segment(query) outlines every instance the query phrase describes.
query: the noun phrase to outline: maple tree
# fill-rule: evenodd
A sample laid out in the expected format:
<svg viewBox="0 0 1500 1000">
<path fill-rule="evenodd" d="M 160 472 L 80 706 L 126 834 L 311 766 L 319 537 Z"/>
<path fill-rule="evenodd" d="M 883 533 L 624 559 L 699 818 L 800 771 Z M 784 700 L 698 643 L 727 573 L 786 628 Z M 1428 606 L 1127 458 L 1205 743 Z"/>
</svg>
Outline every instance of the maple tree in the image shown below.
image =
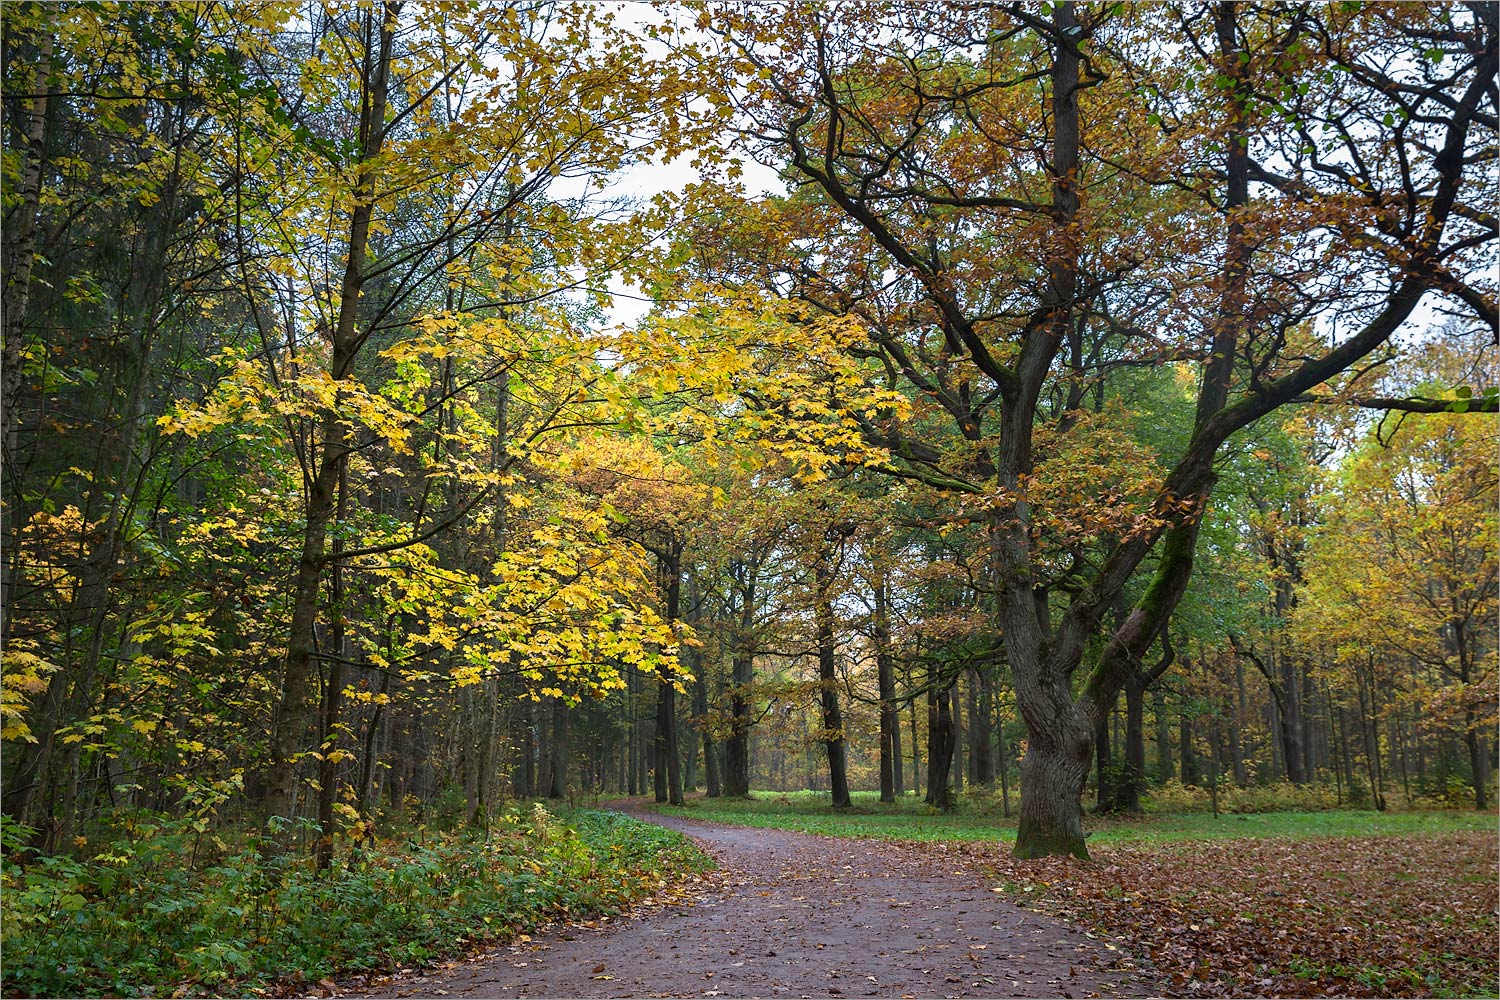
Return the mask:
<svg viewBox="0 0 1500 1000">
<path fill-rule="evenodd" d="M 675 804 L 702 781 L 711 796 L 824 781 L 838 807 L 866 785 L 950 810 L 1021 773 L 1020 855 L 1083 854 L 1083 795 L 1092 770 L 1100 808 L 1128 812 L 1205 782 L 1247 793 L 1286 776 L 1293 795 L 1342 801 L 1421 800 L 1451 780 L 1484 809 L 1493 765 L 1493 466 L 1481 447 L 1493 413 L 1495 12 L 1487 6 L 1047 3 L 699 5 L 625 15 L 592 4 L 5 5 L 3 493 L 4 812 L 31 848 L 60 856 L 151 813 L 183 816 L 199 839 L 242 828 L 326 871 L 382 824 L 452 813 L 483 827 L 514 797 L 647 789 Z M 691 157 L 698 182 L 632 201 L 631 170 Z M 632 279 L 650 312 L 615 325 L 605 288 Z M 774 169 L 782 189 L 751 194 L 742 159 Z"/>
<path fill-rule="evenodd" d="M 1334 665 L 1347 670 L 1371 669 L 1377 652 L 1384 664 L 1416 667 L 1393 687 L 1414 702 L 1426 726 L 1448 729 L 1460 735 L 1469 755 L 1476 808 L 1488 808 L 1489 738 L 1496 709 L 1495 648 L 1479 635 L 1496 614 L 1494 552 L 1496 472 L 1492 447 L 1493 422 L 1453 415 L 1429 415 L 1408 419 L 1384 448 L 1371 442 L 1345 462 L 1327 518 L 1311 547 L 1312 566 L 1302 587 L 1307 603 L 1299 608 L 1295 623 L 1305 640 L 1329 647 Z M 1374 686 L 1356 682 L 1362 701 L 1375 695 Z"/>
</svg>

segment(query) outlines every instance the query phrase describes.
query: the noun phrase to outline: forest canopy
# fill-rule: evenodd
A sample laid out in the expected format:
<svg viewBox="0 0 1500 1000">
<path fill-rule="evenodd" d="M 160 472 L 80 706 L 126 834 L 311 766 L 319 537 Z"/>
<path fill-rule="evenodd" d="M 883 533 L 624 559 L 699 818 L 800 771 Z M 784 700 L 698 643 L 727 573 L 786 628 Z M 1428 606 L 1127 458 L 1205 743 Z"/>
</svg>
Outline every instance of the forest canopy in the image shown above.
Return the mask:
<svg viewBox="0 0 1500 1000">
<path fill-rule="evenodd" d="M 1291 786 L 1343 802 L 1491 801 L 1496 715 L 1496 6 L 1491 4 L 873 3 L 514 4 L 512 2 L 4 4 L 3 686 L 5 843 L 73 854 L 150 814 L 331 861 L 381 824 L 441 806 L 482 827 L 511 799 L 611 791 L 744 796 L 754 787 L 923 792 L 941 809 L 964 787 L 1019 794 L 1018 855 L 1084 854 L 1084 800 L 1091 774 L 1100 808 L 1135 812 L 1153 788 Z M 663 190 L 648 178 L 688 164 L 693 182 Z M 621 288 L 645 307 L 622 321 Z"/>
</svg>

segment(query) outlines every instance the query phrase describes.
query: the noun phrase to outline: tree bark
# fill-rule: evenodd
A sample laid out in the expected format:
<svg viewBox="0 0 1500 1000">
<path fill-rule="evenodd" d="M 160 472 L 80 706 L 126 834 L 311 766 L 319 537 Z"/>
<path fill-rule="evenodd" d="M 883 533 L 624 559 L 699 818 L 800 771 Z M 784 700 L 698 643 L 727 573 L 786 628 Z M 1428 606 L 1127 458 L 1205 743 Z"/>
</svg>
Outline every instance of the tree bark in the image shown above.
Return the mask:
<svg viewBox="0 0 1500 1000">
<path fill-rule="evenodd" d="M 913 795 L 921 795 L 921 776 L 920 772 L 921 764 L 920 758 L 918 726 L 918 715 L 915 695 L 909 701 L 909 715 L 913 766 L 912 777 Z"/>
<path fill-rule="evenodd" d="M 655 741 L 656 766 L 655 789 L 656 801 L 678 806 L 684 803 L 680 752 L 677 728 L 675 680 L 665 667 L 659 677 Z M 682 542 L 675 538 L 665 553 L 662 569 L 666 577 L 666 619 L 674 628 L 680 616 L 681 562 Z"/>
<path fill-rule="evenodd" d="M 4 476 L 4 505 L 0 509 L 4 522 L 0 534 L 5 550 L 0 556 L 0 646 L 4 646 L 10 638 L 12 586 L 22 524 L 16 519 L 20 509 L 17 500 L 24 492 L 17 478 L 19 417 L 15 409 L 22 384 L 23 335 L 35 254 L 35 238 L 40 200 L 50 76 L 55 42 L 49 21 L 32 74 L 32 90 L 19 191 L 20 198 L 15 225 L 4 234 L 5 270 L 3 297 L 3 354 L 0 358 L 0 471 Z"/>
<path fill-rule="evenodd" d="M 970 715 L 971 753 L 974 762 L 972 783 L 987 790 L 993 787 L 995 779 L 995 756 L 993 722 L 994 714 L 994 687 L 988 668 L 976 668 L 973 674 L 973 682 L 977 690 L 977 703 Z"/>
<path fill-rule="evenodd" d="M 895 802 L 901 771 L 899 752 L 899 721 L 898 708 L 895 698 L 893 658 L 890 651 L 890 637 L 886 580 L 883 568 L 873 587 L 874 615 L 872 633 L 876 651 L 880 736 L 879 757 L 880 779 L 880 802 Z"/>
<path fill-rule="evenodd" d="M 724 777 L 724 794 L 733 797 L 747 797 L 750 792 L 749 770 L 750 766 L 749 739 L 751 706 L 748 691 L 754 679 L 754 625 L 757 565 L 741 563 L 732 568 L 731 575 L 737 578 L 740 604 L 738 628 L 734 635 L 731 667 L 730 716 L 730 733 L 725 742 Z"/>
<path fill-rule="evenodd" d="M 928 789 L 925 802 L 943 810 L 952 809 L 955 804 L 949 782 L 953 759 L 955 738 L 949 701 L 953 693 L 952 687 L 941 690 L 930 688 L 927 695 L 928 715 Z"/>
<path fill-rule="evenodd" d="M 1146 771 L 1146 754 L 1144 730 L 1144 710 L 1145 692 L 1148 682 L 1144 676 L 1133 675 L 1127 683 L 1125 690 L 1126 714 L 1124 759 L 1114 802 L 1114 811 L 1134 815 L 1142 812 L 1141 797 Z"/>
<path fill-rule="evenodd" d="M 1047 733 L 1048 739 L 1031 739 L 1021 763 L 1021 803 L 1015 855 L 1023 859 L 1059 855 L 1088 856 L 1082 826 L 1080 798 L 1088 775 L 1092 732 L 1085 720 L 1076 720 L 1072 725 Z"/>
<path fill-rule="evenodd" d="M 339 780 L 336 756 L 343 691 L 343 663 L 347 654 L 345 629 L 344 576 L 341 566 L 335 562 L 331 576 L 331 615 L 328 632 L 331 656 L 323 696 L 317 813 L 319 829 L 315 863 L 318 871 L 326 870 L 332 862 L 334 850 L 334 808 Z M 338 491 L 336 518 L 341 523 L 347 513 L 348 475 L 341 470 Z M 336 554 L 342 547 L 342 540 L 336 537 L 333 546 Z"/>
<path fill-rule="evenodd" d="M 701 739 L 704 773 L 705 793 L 708 798 L 720 797 L 723 793 L 719 768 L 718 747 L 706 722 L 708 713 L 707 680 L 704 662 L 701 655 L 695 655 L 695 681 L 693 710 L 696 717 L 701 720 L 698 729 Z"/>
<path fill-rule="evenodd" d="M 824 743 L 830 776 L 831 805 L 835 808 L 847 808 L 852 804 L 848 785 L 846 747 L 842 715 L 838 699 L 838 682 L 836 672 L 836 648 L 832 588 L 835 575 L 829 561 L 833 553 L 825 548 L 815 564 L 815 612 Z"/>
<path fill-rule="evenodd" d="M 568 794 L 568 780 L 570 765 L 570 711 L 566 700 L 562 698 L 554 698 L 551 712 L 552 734 L 550 749 L 550 777 L 548 797 L 554 799 L 565 799 Z"/>
</svg>

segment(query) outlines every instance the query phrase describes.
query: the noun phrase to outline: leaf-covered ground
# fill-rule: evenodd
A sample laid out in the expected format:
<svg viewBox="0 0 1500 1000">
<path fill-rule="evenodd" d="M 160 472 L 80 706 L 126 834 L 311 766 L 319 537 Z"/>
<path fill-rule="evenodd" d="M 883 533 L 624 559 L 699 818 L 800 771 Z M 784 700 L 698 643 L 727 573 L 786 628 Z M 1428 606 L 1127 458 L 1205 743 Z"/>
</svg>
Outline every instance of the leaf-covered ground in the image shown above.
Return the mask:
<svg viewBox="0 0 1500 1000">
<path fill-rule="evenodd" d="M 1094 849 L 1094 861 L 1013 861 L 1001 846 L 949 844 L 940 849 L 968 855 L 993 870 L 998 890 L 1026 901 L 1034 909 L 1074 920 L 1140 957 L 1178 996 L 1496 996 L 1500 981 L 1497 959 L 1497 841 L 1494 833 L 1453 833 L 1419 837 L 1321 838 L 1303 841 L 1246 839 Z"/>
</svg>

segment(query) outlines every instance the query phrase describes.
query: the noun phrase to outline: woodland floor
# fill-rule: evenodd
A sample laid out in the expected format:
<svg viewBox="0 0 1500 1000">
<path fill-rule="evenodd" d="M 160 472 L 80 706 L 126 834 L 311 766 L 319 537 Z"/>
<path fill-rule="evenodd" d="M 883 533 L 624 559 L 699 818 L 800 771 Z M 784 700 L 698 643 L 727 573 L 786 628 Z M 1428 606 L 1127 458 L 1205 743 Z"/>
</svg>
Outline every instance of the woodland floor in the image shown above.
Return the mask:
<svg viewBox="0 0 1500 1000">
<path fill-rule="evenodd" d="M 376 997 L 734 997 L 738 998 L 941 997 L 1105 997 L 1161 994 L 1163 986 L 1140 972 L 1124 949 L 1095 939 L 1072 923 L 1015 906 L 996 893 L 983 861 L 941 845 L 834 839 L 780 831 L 726 826 L 636 811 L 637 816 L 688 833 L 716 859 L 719 871 L 696 879 L 658 905 L 642 908 L 625 918 L 565 926 L 427 972 L 346 984 L 349 995 Z"/>
</svg>

